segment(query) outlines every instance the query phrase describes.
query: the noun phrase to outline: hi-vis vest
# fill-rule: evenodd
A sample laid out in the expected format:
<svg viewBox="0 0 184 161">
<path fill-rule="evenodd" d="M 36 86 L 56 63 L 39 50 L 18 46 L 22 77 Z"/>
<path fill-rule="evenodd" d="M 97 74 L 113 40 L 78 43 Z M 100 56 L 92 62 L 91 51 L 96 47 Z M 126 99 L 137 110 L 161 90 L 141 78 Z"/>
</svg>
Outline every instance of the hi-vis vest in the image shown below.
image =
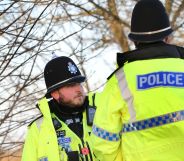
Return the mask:
<svg viewBox="0 0 184 161">
<path fill-rule="evenodd" d="M 47 100 L 46 98 L 45 98 L 40 101 L 38 105 L 43 115 L 43 117 L 41 117 L 34 122 L 30 126 L 27 134 L 25 143 L 22 157 L 22 161 L 68 161 L 68 158 L 66 152 L 71 154 L 70 156 L 74 158 L 78 161 L 78 160 L 83 161 L 90 161 L 94 160 L 93 152 L 91 146 L 90 140 L 91 126 L 87 125 L 86 117 L 86 113 L 84 111 L 83 116 L 83 138 L 79 138 L 75 133 L 70 130 L 64 122 L 60 121 L 61 125 L 60 129 L 57 130 L 58 138 L 56 134 L 56 133 L 51 116 Z"/>
<path fill-rule="evenodd" d="M 123 161 L 184 161 L 184 153 L 183 155 L 184 147 L 184 60 L 176 57 L 176 58 L 153 59 L 133 61 L 129 63 L 125 63 L 123 67 L 119 68 L 111 77 L 108 81 L 101 95 L 102 100 L 97 105 L 97 110 L 95 116 L 92 135 L 92 143 L 94 152 L 98 159 L 102 161 L 113 161 L 119 151 L 121 151 Z"/>
</svg>

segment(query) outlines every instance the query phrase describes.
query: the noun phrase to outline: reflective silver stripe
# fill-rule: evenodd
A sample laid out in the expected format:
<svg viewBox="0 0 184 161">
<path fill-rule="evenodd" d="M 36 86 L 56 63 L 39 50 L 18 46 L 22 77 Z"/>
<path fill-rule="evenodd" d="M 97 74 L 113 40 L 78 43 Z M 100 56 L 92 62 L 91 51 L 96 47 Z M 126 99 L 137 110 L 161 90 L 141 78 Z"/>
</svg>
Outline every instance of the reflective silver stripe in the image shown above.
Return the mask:
<svg viewBox="0 0 184 161">
<path fill-rule="evenodd" d="M 39 130 L 40 130 L 41 125 L 43 121 L 43 117 L 40 118 L 35 121 L 35 122 Z"/>
<path fill-rule="evenodd" d="M 93 134 L 96 135 L 96 136 L 101 138 L 105 140 L 112 141 L 119 141 L 120 139 L 120 133 L 112 133 L 105 130 L 96 126 L 97 125 L 93 125 L 92 130 Z"/>
<path fill-rule="evenodd" d="M 59 85 L 65 83 L 70 80 L 72 79 L 70 78 L 68 79 L 67 79 L 63 81 L 61 81 L 49 87 L 48 90 L 49 91 L 53 88 L 54 88 Z"/>
<path fill-rule="evenodd" d="M 59 85 L 63 84 L 73 79 L 79 78 L 83 76 L 80 75 L 79 75 L 72 77 L 68 79 L 61 81 L 49 87 L 47 91 L 50 92 L 51 90 Z M 84 78 L 84 80 L 85 80 L 85 79 Z"/>
<path fill-rule="evenodd" d="M 121 94 L 123 98 L 127 104 L 130 116 L 130 118 L 129 122 L 134 122 L 136 119 L 136 114 L 135 109 L 133 103 L 133 95 L 131 93 L 130 89 L 128 88 L 128 84 L 126 78 L 125 79 L 125 74 L 123 68 L 122 68 L 118 70 L 115 74 L 117 78 L 119 86 L 121 93 Z"/>
<path fill-rule="evenodd" d="M 44 158 L 40 158 L 39 161 L 48 161 L 48 157 L 42 157 Z"/>
<path fill-rule="evenodd" d="M 51 98 L 47 98 L 47 102 L 51 102 L 49 101 L 53 100 L 52 96 Z"/>
<path fill-rule="evenodd" d="M 167 30 L 171 29 L 171 26 L 168 27 L 163 29 L 162 29 L 154 31 L 146 32 L 131 32 L 131 34 L 138 35 L 147 35 L 159 33 Z"/>
</svg>

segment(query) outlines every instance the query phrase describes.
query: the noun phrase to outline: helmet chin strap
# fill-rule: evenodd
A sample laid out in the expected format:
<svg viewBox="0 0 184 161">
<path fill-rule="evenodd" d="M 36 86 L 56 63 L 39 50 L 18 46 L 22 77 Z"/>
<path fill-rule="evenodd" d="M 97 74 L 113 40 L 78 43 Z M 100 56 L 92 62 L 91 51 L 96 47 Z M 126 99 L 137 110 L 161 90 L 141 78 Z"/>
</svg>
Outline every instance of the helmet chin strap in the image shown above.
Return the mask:
<svg viewBox="0 0 184 161">
<path fill-rule="evenodd" d="M 62 99 L 59 95 L 59 97 L 57 101 L 60 105 L 65 105 L 67 104 L 63 103 Z"/>
<path fill-rule="evenodd" d="M 60 90 L 57 90 L 57 94 L 60 96 L 55 100 L 61 105 L 65 105 L 62 100 L 62 97 L 60 92 L 58 91 Z"/>
</svg>

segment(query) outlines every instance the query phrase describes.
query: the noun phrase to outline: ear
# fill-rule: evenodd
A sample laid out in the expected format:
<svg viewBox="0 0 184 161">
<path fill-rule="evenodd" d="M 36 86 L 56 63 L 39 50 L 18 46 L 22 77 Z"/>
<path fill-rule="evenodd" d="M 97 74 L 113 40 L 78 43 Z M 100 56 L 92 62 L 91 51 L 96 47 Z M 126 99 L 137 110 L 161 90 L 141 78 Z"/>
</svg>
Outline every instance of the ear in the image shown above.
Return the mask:
<svg viewBox="0 0 184 161">
<path fill-rule="evenodd" d="M 56 100 L 60 99 L 59 98 L 59 94 L 58 90 L 54 90 L 56 91 L 51 92 L 51 96 Z"/>
<path fill-rule="evenodd" d="M 172 42 L 171 41 L 173 37 L 170 35 L 164 38 L 164 42 L 168 44 Z"/>
</svg>

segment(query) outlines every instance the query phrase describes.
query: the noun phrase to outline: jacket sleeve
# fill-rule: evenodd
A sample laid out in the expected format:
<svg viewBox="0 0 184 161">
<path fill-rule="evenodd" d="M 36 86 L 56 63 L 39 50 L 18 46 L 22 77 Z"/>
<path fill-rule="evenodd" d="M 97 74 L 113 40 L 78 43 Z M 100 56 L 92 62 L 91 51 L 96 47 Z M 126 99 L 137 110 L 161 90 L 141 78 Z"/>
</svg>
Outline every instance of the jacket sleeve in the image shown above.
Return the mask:
<svg viewBox="0 0 184 161">
<path fill-rule="evenodd" d="M 123 99 L 122 98 L 118 87 L 116 84 L 116 80 L 117 79 L 113 78 L 108 83 L 104 89 L 104 91 L 100 94 L 98 102 L 95 102 L 95 103 L 97 107 L 94 120 L 93 129 L 91 136 L 92 144 L 95 155 L 100 161 L 118 161 L 122 160 L 121 148 L 120 143 L 121 145 L 121 137 L 122 121 L 121 116 L 122 118 L 122 110 L 124 103 Z"/>
<path fill-rule="evenodd" d="M 38 133 L 38 129 L 36 123 L 33 123 L 32 125 L 28 127 L 28 129 L 25 141 L 23 150 L 22 157 L 21 161 L 37 161 L 38 159 L 37 153 L 38 137 L 39 136 Z"/>
</svg>

